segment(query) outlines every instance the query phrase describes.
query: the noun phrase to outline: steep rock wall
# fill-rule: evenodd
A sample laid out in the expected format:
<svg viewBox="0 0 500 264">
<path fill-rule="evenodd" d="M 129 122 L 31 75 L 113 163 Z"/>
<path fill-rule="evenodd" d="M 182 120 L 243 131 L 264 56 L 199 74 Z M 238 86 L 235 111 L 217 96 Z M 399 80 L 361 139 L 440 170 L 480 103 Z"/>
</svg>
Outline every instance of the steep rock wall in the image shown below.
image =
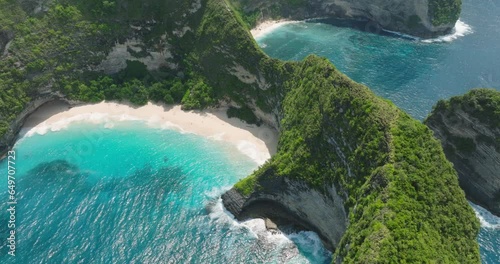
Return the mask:
<svg viewBox="0 0 500 264">
<path fill-rule="evenodd" d="M 313 230 L 319 234 L 327 247 L 333 249 L 337 246 L 346 230 L 348 223 L 347 214 L 344 208 L 344 200 L 338 193 L 333 185 L 327 188 L 324 193 L 310 188 L 307 183 L 285 178 L 272 178 L 261 181 L 261 188 L 257 191 L 246 197 L 234 189 L 224 194 L 222 197 L 224 205 L 237 219 L 242 220 L 250 218 L 266 217 L 274 220 L 279 223 L 280 219 L 286 223 L 291 223 L 309 230 Z"/>
<path fill-rule="evenodd" d="M 453 164 L 458 173 L 460 185 L 470 200 L 486 208 L 496 215 L 500 216 L 500 128 L 499 124 L 500 116 L 494 113 L 494 109 L 500 114 L 500 92 L 492 90 L 475 90 L 461 97 L 453 98 L 449 101 L 440 103 L 425 122 L 434 132 L 435 136 L 440 140 L 447 157 Z M 479 109 L 484 109 L 482 113 L 475 113 Z M 498 99 L 496 105 L 494 99 L 495 95 Z M 481 121 L 480 116 L 487 117 Z M 472 106 L 469 102 L 476 102 Z M 488 103 L 493 108 L 488 108 Z"/>
<path fill-rule="evenodd" d="M 8 131 L 0 140 L 0 157 L 3 157 L 9 148 L 13 146 L 17 139 L 17 136 L 27 118 L 41 106 L 52 101 L 58 100 L 62 100 L 71 105 L 76 105 L 80 103 L 78 102 L 65 99 L 63 95 L 57 92 L 47 92 L 41 94 L 36 98 L 29 103 L 17 117 L 15 121 L 11 123 L 10 129 Z"/>
</svg>

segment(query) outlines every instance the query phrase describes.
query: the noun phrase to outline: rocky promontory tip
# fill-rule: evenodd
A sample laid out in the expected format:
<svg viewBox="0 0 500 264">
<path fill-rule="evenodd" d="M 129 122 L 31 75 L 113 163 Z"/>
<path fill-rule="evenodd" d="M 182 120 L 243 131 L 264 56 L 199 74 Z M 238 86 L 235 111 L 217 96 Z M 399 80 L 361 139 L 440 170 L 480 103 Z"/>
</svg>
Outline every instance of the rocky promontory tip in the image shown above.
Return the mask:
<svg viewBox="0 0 500 264">
<path fill-rule="evenodd" d="M 324 246 L 333 251 L 337 246 L 342 236 L 345 232 L 348 222 L 346 213 L 343 206 L 343 201 L 337 194 L 335 188 L 329 188 L 326 193 L 322 193 L 316 190 L 309 188 L 306 183 L 285 178 L 279 177 L 273 178 L 260 179 L 260 189 L 247 196 L 241 193 L 238 189 L 234 188 L 223 194 L 222 198 L 225 208 L 239 220 L 245 220 L 255 218 L 265 218 L 267 229 L 277 230 L 280 225 L 294 226 L 296 229 L 313 231 L 317 233 L 323 242 Z"/>
<path fill-rule="evenodd" d="M 500 92 L 492 89 L 479 89 L 473 90 L 462 96 L 453 97 L 449 100 L 438 102 L 432 113 L 425 122 L 434 132 L 434 134 L 441 142 L 447 158 L 452 162 L 458 173 L 460 185 L 470 200 L 484 207 L 494 214 L 500 217 Z"/>
</svg>

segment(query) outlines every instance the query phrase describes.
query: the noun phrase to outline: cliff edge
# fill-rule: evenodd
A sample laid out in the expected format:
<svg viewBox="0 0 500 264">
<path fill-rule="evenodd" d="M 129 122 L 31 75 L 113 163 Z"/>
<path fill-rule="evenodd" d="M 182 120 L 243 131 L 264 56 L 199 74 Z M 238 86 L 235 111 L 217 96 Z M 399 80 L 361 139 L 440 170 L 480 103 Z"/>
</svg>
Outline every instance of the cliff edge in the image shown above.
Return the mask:
<svg viewBox="0 0 500 264">
<path fill-rule="evenodd" d="M 500 92 L 492 89 L 478 89 L 473 90 L 462 96 L 453 97 L 446 101 L 439 101 L 425 122 L 434 132 L 435 136 L 440 140 L 447 157 L 453 164 L 458 173 L 460 185 L 470 200 L 484 207 L 494 214 L 500 217 Z"/>
</svg>

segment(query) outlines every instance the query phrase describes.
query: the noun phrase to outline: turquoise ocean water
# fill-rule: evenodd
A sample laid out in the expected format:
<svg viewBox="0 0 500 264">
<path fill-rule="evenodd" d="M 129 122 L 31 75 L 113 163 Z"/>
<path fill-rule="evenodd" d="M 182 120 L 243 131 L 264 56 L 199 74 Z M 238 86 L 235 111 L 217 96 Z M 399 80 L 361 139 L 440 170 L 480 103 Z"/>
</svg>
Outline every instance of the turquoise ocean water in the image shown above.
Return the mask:
<svg viewBox="0 0 500 264">
<path fill-rule="evenodd" d="M 429 41 L 417 40 L 390 34 L 371 34 L 372 28 L 365 23 L 349 23 L 349 28 L 343 21 L 326 21 L 330 24 L 312 22 L 308 23 L 302 22 L 285 25 L 258 39 L 259 44 L 269 56 L 287 60 L 299 60 L 312 53 L 329 58 L 339 69 L 353 79 L 370 87 L 376 94 L 389 99 L 416 118 L 422 120 L 426 117 L 437 100 L 464 93 L 474 87 L 486 87 L 500 89 L 500 15 L 500 0 L 463 0 L 463 8 L 457 34 Z M 483 263 L 500 264 L 500 218 L 493 216 L 480 207 L 473 205 L 482 222 L 482 228 L 478 239 L 480 246 Z"/>
<path fill-rule="evenodd" d="M 16 217 L 17 247 L 15 259 L 7 255 L 6 240 L 2 239 L 0 263 L 309 263 L 329 263 L 330 253 L 323 249 L 317 236 L 311 232 L 271 235 L 264 231 L 263 221 L 255 220 L 242 224 L 236 222 L 223 211 L 221 202 L 217 198 L 225 190 L 254 170 L 258 165 L 235 147 L 217 141 L 169 130 L 153 129 L 137 121 L 127 121 L 109 130 L 102 125 L 80 123 L 70 125 L 68 129 L 24 138 L 15 147 L 17 159 L 17 200 Z M 2 209 L 0 230 L 1 238 L 8 237 L 7 223 L 9 215 Z M 7 209 L 5 188 L 2 192 L 2 208 Z M 0 165 L 2 175 L 8 171 L 4 160 Z M 6 177 L 1 177 L 0 186 L 7 186 Z"/>
</svg>

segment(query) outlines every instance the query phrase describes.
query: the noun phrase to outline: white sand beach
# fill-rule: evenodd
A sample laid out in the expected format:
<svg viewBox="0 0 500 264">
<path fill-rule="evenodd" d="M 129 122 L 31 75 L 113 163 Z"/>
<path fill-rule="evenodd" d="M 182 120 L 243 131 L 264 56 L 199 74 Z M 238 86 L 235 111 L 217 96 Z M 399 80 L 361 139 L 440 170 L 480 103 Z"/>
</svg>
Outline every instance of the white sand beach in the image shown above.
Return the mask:
<svg viewBox="0 0 500 264">
<path fill-rule="evenodd" d="M 262 37 L 272 31 L 284 25 L 292 23 L 297 23 L 300 21 L 280 20 L 275 21 L 269 20 L 261 23 L 251 30 L 251 33 L 255 40 L 256 39 Z"/>
<path fill-rule="evenodd" d="M 58 131 L 64 129 L 73 122 L 86 122 L 98 124 L 103 124 L 107 128 L 112 129 L 117 122 L 128 120 L 137 120 L 144 121 L 149 127 L 165 129 L 174 129 L 186 133 L 191 133 L 215 140 L 225 141 L 237 147 L 239 151 L 250 157 L 258 164 L 262 164 L 276 152 L 278 137 L 277 131 L 265 125 L 258 126 L 254 125 L 249 125 L 236 118 L 228 118 L 226 114 L 226 108 L 222 108 L 203 111 L 183 111 L 180 106 L 166 106 L 149 103 L 142 107 L 134 107 L 126 104 L 111 102 L 105 102 L 71 107 L 61 101 L 56 101 L 44 105 L 35 111 L 25 122 L 20 136 L 31 136 L 35 134 L 44 134 L 50 131 Z"/>
</svg>

